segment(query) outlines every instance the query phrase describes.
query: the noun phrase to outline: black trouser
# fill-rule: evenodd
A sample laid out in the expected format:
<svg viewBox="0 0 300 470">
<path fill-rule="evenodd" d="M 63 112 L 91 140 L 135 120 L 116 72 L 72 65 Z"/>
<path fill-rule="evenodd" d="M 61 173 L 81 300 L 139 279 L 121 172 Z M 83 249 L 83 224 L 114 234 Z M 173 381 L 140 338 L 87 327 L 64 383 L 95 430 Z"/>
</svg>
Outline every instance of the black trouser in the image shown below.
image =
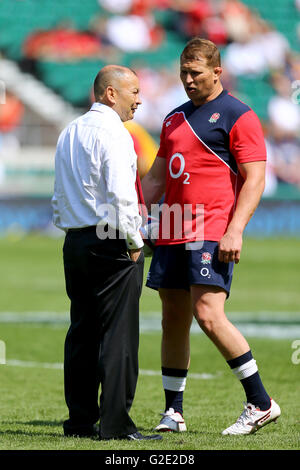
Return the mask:
<svg viewBox="0 0 300 470">
<path fill-rule="evenodd" d="M 124 240 L 99 240 L 94 229 L 67 232 L 63 250 L 66 285 L 67 293 L 71 301 L 71 324 L 66 337 L 64 369 L 66 403 L 69 409 L 69 419 L 63 425 L 70 430 L 81 430 L 88 429 L 100 419 L 100 437 L 109 438 L 129 434 L 136 431 L 136 427 L 129 415 L 135 392 L 138 374 L 139 318 L 139 300 L 142 288 L 144 256 L 142 252 L 136 264 L 130 260 Z M 100 408 L 98 396 L 100 383 L 101 387 Z"/>
</svg>

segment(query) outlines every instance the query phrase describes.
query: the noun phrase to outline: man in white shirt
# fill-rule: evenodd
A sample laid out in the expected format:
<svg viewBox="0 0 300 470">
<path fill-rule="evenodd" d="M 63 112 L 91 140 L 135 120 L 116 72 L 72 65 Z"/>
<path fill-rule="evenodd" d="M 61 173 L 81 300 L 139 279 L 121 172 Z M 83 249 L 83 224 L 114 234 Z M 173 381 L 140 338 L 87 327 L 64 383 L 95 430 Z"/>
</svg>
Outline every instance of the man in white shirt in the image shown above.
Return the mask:
<svg viewBox="0 0 300 470">
<path fill-rule="evenodd" d="M 73 121 L 59 136 L 55 159 L 55 188 L 52 200 L 55 225 L 67 232 L 63 248 L 66 289 L 71 302 L 71 324 L 66 337 L 64 366 L 66 403 L 69 409 L 69 419 L 64 422 L 64 435 L 69 436 L 92 437 L 99 435 L 100 439 L 122 438 L 132 440 L 157 439 L 161 436 L 144 436 L 139 433 L 129 414 L 135 392 L 138 373 L 139 313 L 139 300 L 142 287 L 144 258 L 142 249 L 143 243 L 139 230 L 141 222 L 135 185 L 137 167 L 133 141 L 123 122 L 132 119 L 139 104 L 139 82 L 135 73 L 127 68 L 110 64 L 99 71 L 94 83 L 95 102 L 87 113 Z M 98 395 L 101 383 L 100 408 L 98 402 Z M 100 427 L 95 426 L 100 417 Z"/>
</svg>

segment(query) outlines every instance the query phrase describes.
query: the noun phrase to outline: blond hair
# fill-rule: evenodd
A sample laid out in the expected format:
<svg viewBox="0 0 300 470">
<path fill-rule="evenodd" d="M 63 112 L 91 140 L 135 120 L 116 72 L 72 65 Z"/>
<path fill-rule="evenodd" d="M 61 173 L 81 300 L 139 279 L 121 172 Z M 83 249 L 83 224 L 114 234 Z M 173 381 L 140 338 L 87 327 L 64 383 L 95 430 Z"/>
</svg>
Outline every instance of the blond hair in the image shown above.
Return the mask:
<svg viewBox="0 0 300 470">
<path fill-rule="evenodd" d="M 182 52 L 180 57 L 181 61 L 184 60 L 197 60 L 200 56 L 206 59 L 208 67 L 221 67 L 221 61 L 220 52 L 214 43 L 206 39 L 203 39 L 199 37 L 195 37 L 188 42 Z"/>
</svg>

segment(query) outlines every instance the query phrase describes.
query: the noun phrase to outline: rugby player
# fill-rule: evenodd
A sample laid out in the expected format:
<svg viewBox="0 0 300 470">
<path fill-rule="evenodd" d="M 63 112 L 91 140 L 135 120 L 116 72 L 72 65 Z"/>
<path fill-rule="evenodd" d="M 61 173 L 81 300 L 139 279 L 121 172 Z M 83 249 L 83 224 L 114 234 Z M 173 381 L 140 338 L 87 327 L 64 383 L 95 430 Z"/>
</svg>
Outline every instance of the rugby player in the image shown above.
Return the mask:
<svg viewBox="0 0 300 470">
<path fill-rule="evenodd" d="M 222 434 L 250 434 L 278 418 L 281 412 L 278 405 L 269 395 L 264 387 L 249 345 L 241 333 L 228 319 L 224 311 L 225 301 L 229 296 L 234 264 L 240 261 L 244 229 L 259 203 L 264 189 L 266 153 L 262 129 L 258 118 L 251 108 L 224 90 L 220 79 L 222 72 L 219 49 L 212 42 L 199 38 L 193 38 L 185 47 L 180 58 L 180 77 L 189 100 L 169 113 L 163 123 L 158 154 L 151 169 L 141 183 L 148 208 L 165 194 L 160 224 L 160 229 L 146 285 L 158 290 L 162 303 L 162 377 L 166 403 L 164 415 L 155 430 L 181 432 L 187 429 L 183 414 L 183 394 L 190 362 L 190 345 L 189 336 L 193 315 L 201 328 L 218 349 L 244 388 L 246 396 L 246 403 L 241 415 L 234 424 L 223 430 Z M 191 211 L 191 223 L 186 227 L 186 213 Z M 178 207 L 182 210 L 178 220 L 175 213 Z M 169 211 L 170 218 L 163 216 Z"/>
</svg>

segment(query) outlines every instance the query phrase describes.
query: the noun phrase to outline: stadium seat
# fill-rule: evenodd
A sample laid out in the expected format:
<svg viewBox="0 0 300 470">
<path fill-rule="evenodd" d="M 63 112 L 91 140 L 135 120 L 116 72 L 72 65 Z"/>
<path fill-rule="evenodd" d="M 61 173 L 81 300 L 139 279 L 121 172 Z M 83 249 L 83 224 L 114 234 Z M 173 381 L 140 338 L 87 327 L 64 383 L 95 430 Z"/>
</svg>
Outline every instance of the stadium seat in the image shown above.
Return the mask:
<svg viewBox="0 0 300 470">
<path fill-rule="evenodd" d="M 249 77 L 239 77 L 237 81 L 237 94 L 240 99 L 248 104 L 258 115 L 262 120 L 267 120 L 267 104 L 270 99 L 274 94 L 274 91 L 272 87 L 269 82 L 268 75 L 259 78 Z"/>
</svg>

